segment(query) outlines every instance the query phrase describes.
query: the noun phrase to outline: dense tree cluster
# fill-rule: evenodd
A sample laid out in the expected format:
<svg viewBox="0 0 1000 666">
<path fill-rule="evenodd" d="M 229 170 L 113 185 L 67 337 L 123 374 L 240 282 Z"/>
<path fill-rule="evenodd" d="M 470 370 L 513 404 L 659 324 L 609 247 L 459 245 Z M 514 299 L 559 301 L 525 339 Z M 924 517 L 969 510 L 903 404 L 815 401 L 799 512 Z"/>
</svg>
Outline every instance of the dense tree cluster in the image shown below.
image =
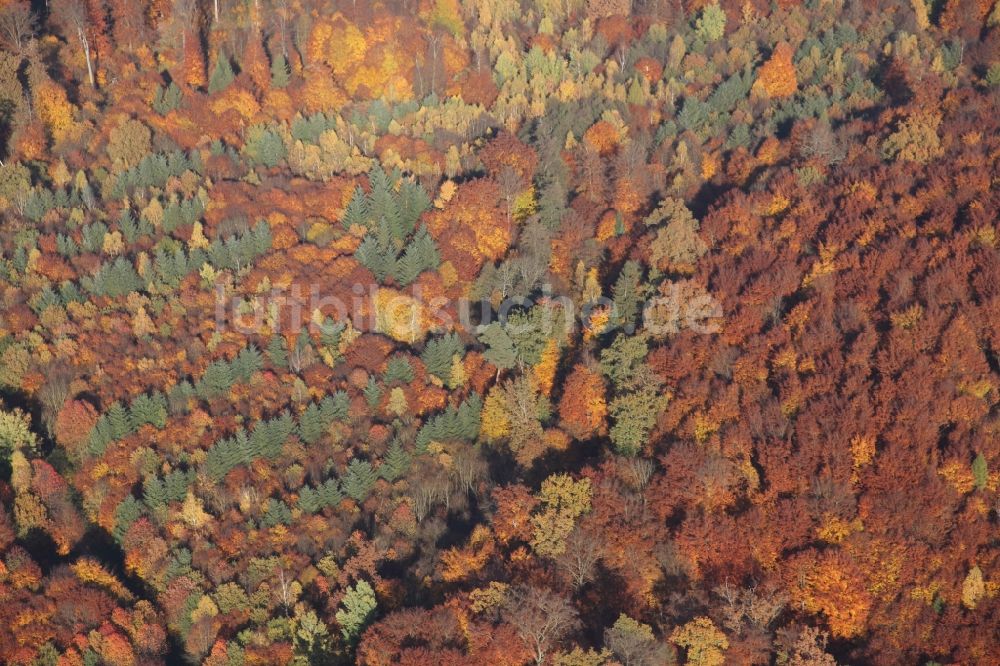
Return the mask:
<svg viewBox="0 0 1000 666">
<path fill-rule="evenodd" d="M 668 2 L 657 0 L 334 2 L 327 0 L 0 0 L 0 662 L 12 664 L 546 664 L 560 666 L 695 664 L 994 664 L 1000 607 L 1000 237 L 1000 4 L 992 2 Z"/>
</svg>

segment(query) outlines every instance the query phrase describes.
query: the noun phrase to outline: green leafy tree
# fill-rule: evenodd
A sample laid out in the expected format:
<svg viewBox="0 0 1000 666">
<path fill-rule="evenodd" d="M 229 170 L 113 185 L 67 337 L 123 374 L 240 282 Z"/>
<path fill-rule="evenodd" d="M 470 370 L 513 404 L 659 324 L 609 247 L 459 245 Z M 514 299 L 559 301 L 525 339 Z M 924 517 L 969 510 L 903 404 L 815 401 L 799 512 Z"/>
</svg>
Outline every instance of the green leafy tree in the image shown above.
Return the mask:
<svg viewBox="0 0 1000 666">
<path fill-rule="evenodd" d="M 360 580 L 352 587 L 348 587 L 340 608 L 335 615 L 345 641 L 352 645 L 357 641 L 364 629 L 373 619 L 377 606 L 377 602 L 374 591 L 368 582 Z"/>
<path fill-rule="evenodd" d="M 517 359 L 512 339 L 498 322 L 493 322 L 484 328 L 479 335 L 479 339 L 487 348 L 483 355 L 485 359 L 497 367 L 498 372 L 509 369 L 515 366 Z"/>
<path fill-rule="evenodd" d="M 605 630 L 604 637 L 605 644 L 623 666 L 651 666 L 673 662 L 671 652 L 667 646 L 657 641 L 650 626 L 639 622 L 624 614 L 620 614 L 613 626 Z"/>
<path fill-rule="evenodd" d="M 331 662 L 332 655 L 329 630 L 312 609 L 306 609 L 305 604 L 298 603 L 295 609 L 295 614 L 292 620 L 293 634 L 293 643 L 297 654 L 305 659 L 307 664 L 326 664 Z"/>
<path fill-rule="evenodd" d="M 2 403 L 0 403 L 0 457 L 6 460 L 13 451 L 23 449 L 34 451 L 37 447 L 38 439 L 36 434 L 31 429 L 29 416 L 19 409 L 7 410 L 3 409 Z"/>
<path fill-rule="evenodd" d="M 725 31 L 727 18 L 723 9 L 717 4 L 713 4 L 705 6 L 695 24 L 695 29 L 697 36 L 707 42 L 713 42 L 721 38 Z"/>
</svg>

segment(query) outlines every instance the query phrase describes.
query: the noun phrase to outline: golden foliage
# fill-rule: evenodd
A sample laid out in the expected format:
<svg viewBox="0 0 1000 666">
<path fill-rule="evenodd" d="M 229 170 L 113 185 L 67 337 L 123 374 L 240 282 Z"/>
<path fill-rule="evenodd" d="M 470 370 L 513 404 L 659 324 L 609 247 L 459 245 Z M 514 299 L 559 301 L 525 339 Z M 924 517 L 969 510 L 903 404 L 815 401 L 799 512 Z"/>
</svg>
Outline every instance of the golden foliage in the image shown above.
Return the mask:
<svg viewBox="0 0 1000 666">
<path fill-rule="evenodd" d="M 698 617 L 673 631 L 670 636 L 670 641 L 687 649 L 687 664 L 694 666 L 722 666 L 725 662 L 725 652 L 729 646 L 728 640 L 723 632 L 716 627 L 710 618 L 704 617 Z"/>
<path fill-rule="evenodd" d="M 753 92 L 763 97 L 774 99 L 779 99 L 791 96 L 797 90 L 797 80 L 795 68 L 792 60 L 793 52 L 791 46 L 786 42 L 780 42 L 771 56 L 759 69 L 757 79 L 753 86 Z"/>
<path fill-rule="evenodd" d="M 97 560 L 87 557 L 83 557 L 70 565 L 80 582 L 91 583 L 108 589 L 116 596 L 121 599 L 131 599 L 132 595 L 118 579 L 115 575 L 106 570 Z"/>
<path fill-rule="evenodd" d="M 972 566 L 962 584 L 962 602 L 965 607 L 969 609 L 975 609 L 979 602 L 986 594 L 986 586 L 981 569 L 977 566 Z"/>
<path fill-rule="evenodd" d="M 425 310 L 421 303 L 404 293 L 392 289 L 382 288 L 376 292 L 373 302 L 376 331 L 399 341 L 411 344 L 422 339 L 427 335 L 429 324 Z"/>
<path fill-rule="evenodd" d="M 506 412 L 507 408 L 505 399 L 500 389 L 494 386 L 490 391 L 485 400 L 482 412 L 481 427 L 482 435 L 489 440 L 501 439 L 510 434 L 511 426 L 509 418 Z"/>
</svg>

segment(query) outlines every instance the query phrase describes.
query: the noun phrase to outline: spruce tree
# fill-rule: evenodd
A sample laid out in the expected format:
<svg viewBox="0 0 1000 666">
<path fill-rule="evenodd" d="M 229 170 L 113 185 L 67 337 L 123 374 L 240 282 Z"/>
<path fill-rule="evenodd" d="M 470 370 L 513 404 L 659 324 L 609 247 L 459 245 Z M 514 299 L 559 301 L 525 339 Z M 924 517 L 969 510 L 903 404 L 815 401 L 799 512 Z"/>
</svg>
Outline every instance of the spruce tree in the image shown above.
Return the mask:
<svg viewBox="0 0 1000 666">
<path fill-rule="evenodd" d="M 339 482 L 335 479 L 327 479 L 318 489 L 318 494 L 322 507 L 334 507 L 340 504 L 344 496 L 341 491 Z"/>
<path fill-rule="evenodd" d="M 315 404 L 310 404 L 303 413 L 299 420 L 299 434 L 303 441 L 308 444 L 312 444 L 319 440 L 323 435 L 327 425 L 324 419 L 320 408 Z"/>
<path fill-rule="evenodd" d="M 283 336 L 277 335 L 272 337 L 267 349 L 267 354 L 270 361 L 273 366 L 278 369 L 288 369 L 288 356 L 287 345 Z"/>
<path fill-rule="evenodd" d="M 111 427 L 111 433 L 114 440 L 122 439 L 131 433 L 127 410 L 118 402 L 116 402 L 109 408 L 107 416 Z"/>
<path fill-rule="evenodd" d="M 408 359 L 402 356 L 396 356 L 388 360 L 386 370 L 383 376 L 383 380 L 387 385 L 396 382 L 407 384 L 414 380 L 414 373 L 411 365 Z"/>
<path fill-rule="evenodd" d="M 374 376 L 369 376 L 368 382 L 366 386 L 363 390 L 363 393 L 369 408 L 374 409 L 378 404 L 381 398 L 383 392 Z"/>
<path fill-rule="evenodd" d="M 209 94 L 216 94 L 226 89 L 235 80 L 235 75 L 228 57 L 220 51 L 217 58 L 215 67 L 209 81 L 208 90 Z"/>
<path fill-rule="evenodd" d="M 282 53 L 277 53 L 273 59 L 270 70 L 271 72 L 271 83 L 272 87 L 280 89 L 285 87 L 289 84 L 290 76 L 287 60 Z"/>
<path fill-rule="evenodd" d="M 370 463 L 359 459 L 353 459 L 349 464 L 345 475 L 342 482 L 344 492 L 350 497 L 359 503 L 364 501 L 374 486 L 377 476 Z"/>
<path fill-rule="evenodd" d="M 147 476 L 143 485 L 143 497 L 145 504 L 154 510 L 165 506 L 166 502 L 166 490 L 163 482 L 155 476 Z"/>
<path fill-rule="evenodd" d="M 317 492 L 307 484 L 300 489 L 297 504 L 300 509 L 306 513 L 313 514 L 320 510 L 320 499 Z"/>
<path fill-rule="evenodd" d="M 385 459 L 378 470 L 379 476 L 391 483 L 404 474 L 409 467 L 410 461 L 410 457 L 406 452 L 398 440 L 394 440 L 390 446 Z"/>
</svg>

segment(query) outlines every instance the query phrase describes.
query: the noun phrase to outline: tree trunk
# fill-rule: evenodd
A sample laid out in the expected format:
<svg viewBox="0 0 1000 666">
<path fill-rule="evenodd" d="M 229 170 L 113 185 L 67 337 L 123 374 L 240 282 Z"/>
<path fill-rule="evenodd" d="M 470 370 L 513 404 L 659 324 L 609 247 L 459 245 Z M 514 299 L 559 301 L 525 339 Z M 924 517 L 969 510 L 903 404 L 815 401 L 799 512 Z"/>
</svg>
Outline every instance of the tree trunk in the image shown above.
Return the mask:
<svg viewBox="0 0 1000 666">
<path fill-rule="evenodd" d="M 87 65 L 88 75 L 89 81 L 92 88 L 96 87 L 90 51 L 89 42 L 83 29 L 78 29 L 78 35 L 82 45 L 84 52 Z"/>
</svg>

